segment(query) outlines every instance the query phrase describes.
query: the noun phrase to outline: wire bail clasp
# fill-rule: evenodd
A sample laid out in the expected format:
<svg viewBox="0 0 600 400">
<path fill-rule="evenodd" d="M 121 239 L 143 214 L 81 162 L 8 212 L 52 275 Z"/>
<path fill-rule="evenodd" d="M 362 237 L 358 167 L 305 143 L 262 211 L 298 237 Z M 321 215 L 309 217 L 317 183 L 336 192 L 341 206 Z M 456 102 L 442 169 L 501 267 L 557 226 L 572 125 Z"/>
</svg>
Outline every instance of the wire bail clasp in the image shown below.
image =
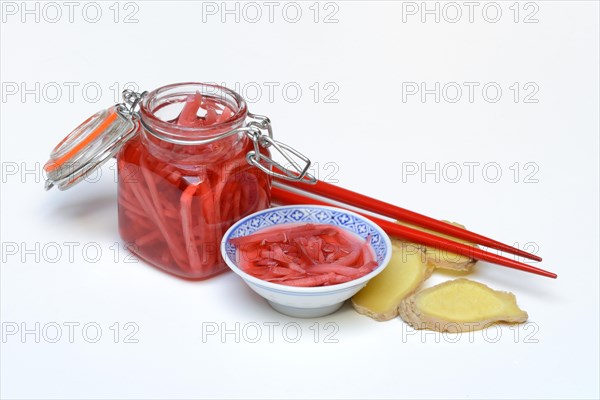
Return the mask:
<svg viewBox="0 0 600 400">
<path fill-rule="evenodd" d="M 273 139 L 273 131 L 269 117 L 248 113 L 248 116 L 251 120 L 244 129 L 247 135 L 252 141 L 254 145 L 254 150 L 249 151 L 246 156 L 247 162 L 269 175 L 294 182 L 302 182 L 311 184 L 315 184 L 317 181 L 315 177 L 308 173 L 311 163 L 310 159 L 295 149 L 286 144 Z M 292 169 L 282 165 L 270 157 L 260 152 L 260 147 L 274 149 L 287 160 Z M 283 173 L 275 172 L 270 167 L 276 167 Z M 293 158 L 294 156 L 302 162 L 302 166 Z"/>
<path fill-rule="evenodd" d="M 140 93 L 130 89 L 125 89 L 122 93 L 123 102 L 115 105 L 118 114 L 122 117 L 128 119 L 133 119 L 138 118 L 138 104 L 142 101 L 143 97 L 147 95 L 149 91 L 145 91 Z"/>
</svg>

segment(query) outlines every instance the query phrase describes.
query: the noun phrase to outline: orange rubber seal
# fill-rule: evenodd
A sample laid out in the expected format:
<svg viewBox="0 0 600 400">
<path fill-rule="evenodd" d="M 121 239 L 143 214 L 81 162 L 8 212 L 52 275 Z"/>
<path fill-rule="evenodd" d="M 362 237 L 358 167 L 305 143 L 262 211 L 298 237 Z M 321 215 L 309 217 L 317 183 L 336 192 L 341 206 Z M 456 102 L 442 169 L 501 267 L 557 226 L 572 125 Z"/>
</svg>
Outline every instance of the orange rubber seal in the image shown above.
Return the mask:
<svg viewBox="0 0 600 400">
<path fill-rule="evenodd" d="M 118 115 L 112 107 L 109 114 L 100 125 L 95 128 L 92 132 L 60 158 L 48 161 L 44 166 L 45 172 L 50 172 L 62 166 L 71 158 L 94 140 L 101 134 L 114 122 Z"/>
</svg>

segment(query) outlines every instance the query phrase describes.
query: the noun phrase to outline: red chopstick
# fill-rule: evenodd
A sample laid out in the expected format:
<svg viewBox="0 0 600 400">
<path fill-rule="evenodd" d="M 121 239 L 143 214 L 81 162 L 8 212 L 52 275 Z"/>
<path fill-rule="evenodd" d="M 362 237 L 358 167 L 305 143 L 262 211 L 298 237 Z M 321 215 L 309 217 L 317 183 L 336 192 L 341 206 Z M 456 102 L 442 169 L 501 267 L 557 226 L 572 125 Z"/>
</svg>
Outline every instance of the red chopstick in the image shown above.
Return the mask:
<svg viewBox="0 0 600 400">
<path fill-rule="evenodd" d="M 385 232 L 394 237 L 409 240 L 421 244 L 449 251 L 475 259 L 485 261 L 504 266 L 552 278 L 557 278 L 557 274 L 535 267 L 468 245 L 456 242 L 414 229 L 358 212 L 362 215 L 379 225 Z M 330 206 L 331 204 L 301 194 L 289 192 L 275 185 L 272 189 L 272 201 L 282 204 L 288 204 L 319 205 Z"/>
<path fill-rule="evenodd" d="M 310 184 L 302 182 L 292 182 L 278 178 L 274 179 L 283 184 L 288 185 L 307 192 L 334 200 L 391 218 L 401 221 L 410 223 L 461 239 L 516 255 L 536 261 L 542 261 L 542 258 L 538 256 L 478 234 L 453 225 L 373 198 L 321 181 L 317 180 L 316 184 Z M 275 172 L 284 173 L 276 167 L 273 167 Z"/>
</svg>

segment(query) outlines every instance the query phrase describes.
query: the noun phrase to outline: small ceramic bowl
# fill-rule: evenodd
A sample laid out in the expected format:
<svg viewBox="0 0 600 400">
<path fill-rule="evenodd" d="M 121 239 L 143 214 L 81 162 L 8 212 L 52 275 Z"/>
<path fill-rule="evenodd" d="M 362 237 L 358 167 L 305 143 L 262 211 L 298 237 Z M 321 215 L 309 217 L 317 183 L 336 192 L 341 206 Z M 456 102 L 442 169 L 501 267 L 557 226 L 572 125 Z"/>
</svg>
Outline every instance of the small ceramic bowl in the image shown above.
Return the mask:
<svg viewBox="0 0 600 400">
<path fill-rule="evenodd" d="M 391 258 L 392 248 L 390 240 L 386 233 L 377 225 L 369 220 L 353 212 L 333 207 L 321 206 L 299 205 L 277 207 L 261 211 L 248 216 L 235 223 L 225 234 L 221 243 L 221 253 L 228 266 L 247 283 L 251 289 L 266 299 L 271 306 L 280 313 L 295 317 L 311 318 L 327 315 L 336 311 L 343 305 L 344 301 L 351 297 L 366 285 L 368 281 L 381 272 L 386 266 Z M 348 282 L 328 286 L 310 287 L 294 287 L 265 281 L 248 274 L 238 267 L 236 263 L 236 249 L 229 239 L 250 235 L 264 228 L 291 223 L 312 223 L 336 225 L 365 239 L 370 235 L 370 244 L 375 253 L 378 266 L 369 274 Z"/>
</svg>

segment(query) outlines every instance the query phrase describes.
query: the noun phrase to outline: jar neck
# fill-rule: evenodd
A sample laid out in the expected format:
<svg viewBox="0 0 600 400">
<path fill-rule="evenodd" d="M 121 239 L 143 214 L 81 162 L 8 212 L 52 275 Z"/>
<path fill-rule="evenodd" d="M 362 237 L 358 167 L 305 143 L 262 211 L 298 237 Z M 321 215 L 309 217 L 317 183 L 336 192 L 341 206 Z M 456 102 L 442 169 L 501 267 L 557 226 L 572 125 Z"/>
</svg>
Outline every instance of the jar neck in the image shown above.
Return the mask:
<svg viewBox="0 0 600 400">
<path fill-rule="evenodd" d="M 142 127 L 142 139 L 152 154 L 162 159 L 168 159 L 175 163 L 190 164 L 217 161 L 244 144 L 245 135 L 241 133 L 214 140 L 225 133 L 244 126 L 248 111 L 244 99 L 237 93 L 224 87 L 200 83 L 180 83 L 161 87 L 147 94 L 141 103 L 140 112 Z M 189 103 L 197 100 L 197 109 L 191 108 L 192 114 L 190 115 Z M 210 104 L 210 112 L 202 108 L 202 104 Z M 185 121 L 181 120 L 185 112 Z M 201 117 L 202 112 L 207 113 Z"/>
</svg>

